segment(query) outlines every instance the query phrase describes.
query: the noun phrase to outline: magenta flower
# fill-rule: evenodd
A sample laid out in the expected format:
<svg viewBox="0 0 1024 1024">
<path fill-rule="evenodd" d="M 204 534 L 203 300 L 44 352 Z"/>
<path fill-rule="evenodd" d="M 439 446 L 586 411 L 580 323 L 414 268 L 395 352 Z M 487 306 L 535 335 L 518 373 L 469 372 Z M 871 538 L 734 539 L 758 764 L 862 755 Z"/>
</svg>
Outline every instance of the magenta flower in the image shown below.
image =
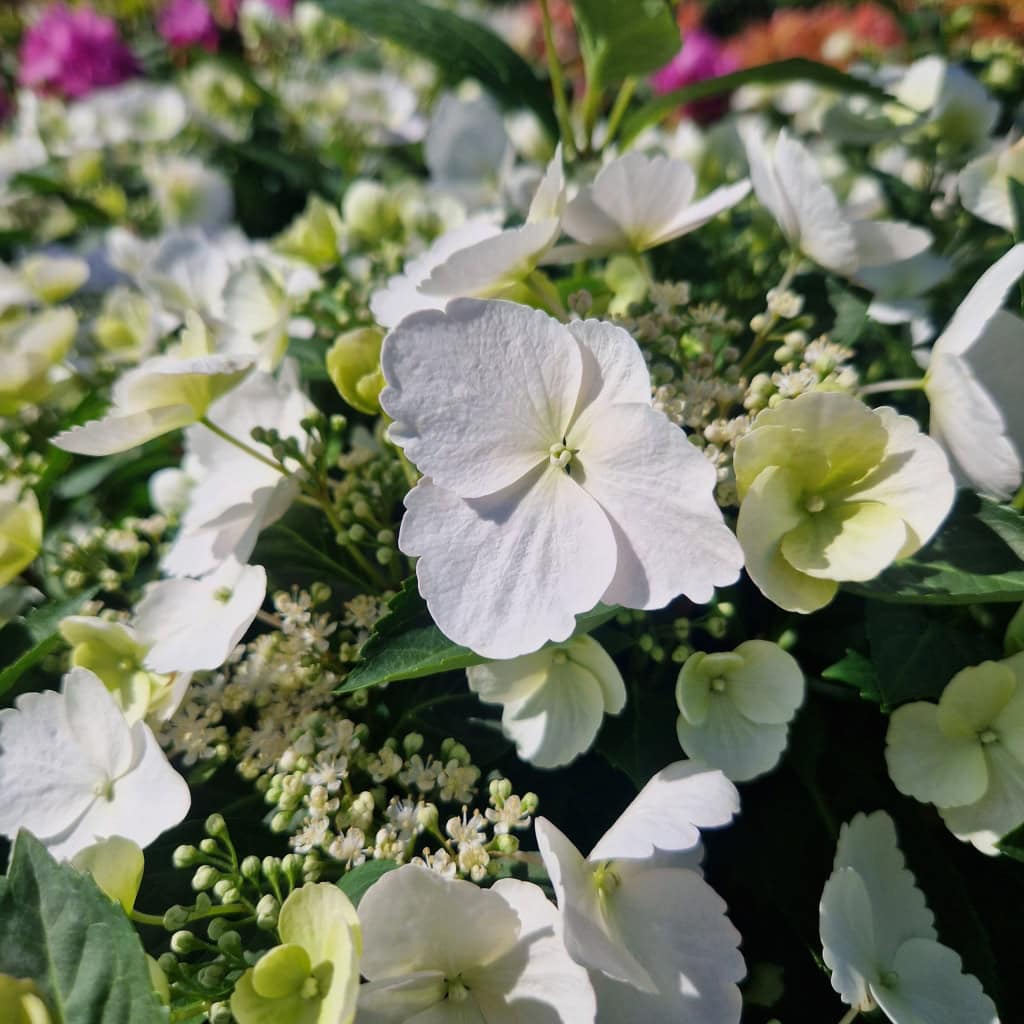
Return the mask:
<svg viewBox="0 0 1024 1024">
<path fill-rule="evenodd" d="M 264 0 L 267 6 L 276 12 L 276 14 L 283 18 L 287 18 L 291 16 L 294 4 L 294 0 Z"/>
<path fill-rule="evenodd" d="M 138 73 L 138 65 L 133 55 L 121 39 L 114 21 L 87 7 L 70 8 L 60 3 L 51 6 L 24 34 L 20 48 L 20 65 L 18 75 L 20 84 L 36 91 L 71 98 L 81 97 L 100 87 L 116 85 Z"/>
<path fill-rule="evenodd" d="M 217 50 L 219 39 L 218 30 L 211 11 L 205 0 L 170 0 L 160 12 L 157 23 L 160 34 L 171 47 L 178 49 L 186 49 L 198 45 L 211 53 Z"/>
<path fill-rule="evenodd" d="M 653 75 L 650 80 L 654 91 L 659 94 L 668 93 L 692 84 L 730 73 L 738 69 L 739 65 L 735 58 L 728 54 L 722 44 L 716 37 L 701 29 L 693 29 L 685 34 L 682 48 L 672 61 Z M 699 121 L 713 120 L 722 113 L 726 99 L 718 97 L 689 104 L 683 108 L 685 113 Z"/>
</svg>

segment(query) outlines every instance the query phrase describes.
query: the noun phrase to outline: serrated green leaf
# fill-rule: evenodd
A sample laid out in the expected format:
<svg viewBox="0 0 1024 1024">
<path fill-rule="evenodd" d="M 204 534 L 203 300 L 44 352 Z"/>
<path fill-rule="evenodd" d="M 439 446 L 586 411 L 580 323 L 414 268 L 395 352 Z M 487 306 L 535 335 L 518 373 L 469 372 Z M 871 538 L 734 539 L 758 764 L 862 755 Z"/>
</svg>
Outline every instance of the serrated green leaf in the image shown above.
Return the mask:
<svg viewBox="0 0 1024 1024">
<path fill-rule="evenodd" d="M 700 100 L 725 94 L 747 84 L 778 84 L 796 81 L 809 81 L 843 94 L 868 96 L 877 100 L 892 102 L 892 97 L 879 87 L 826 65 L 802 58 L 790 59 L 766 64 L 695 83 L 662 96 L 646 104 L 627 117 L 621 130 L 621 140 L 624 147 L 639 135 L 643 130 L 684 105 Z"/>
<path fill-rule="evenodd" d="M 961 624 L 952 620 L 949 612 L 909 606 L 899 606 L 870 602 L 867 607 L 866 626 L 872 662 L 877 675 L 877 698 L 886 713 L 906 702 L 920 700 L 938 700 L 951 678 L 963 668 L 1001 657 L 997 645 L 972 624 Z"/>
<path fill-rule="evenodd" d="M 964 492 L 936 538 L 918 554 L 895 564 L 875 579 L 864 584 L 846 584 L 843 588 L 874 600 L 894 603 L 947 605 L 976 603 L 1024 601 L 1024 571 L 1019 554 L 1024 518 L 1012 510 Z"/>
<path fill-rule="evenodd" d="M 633 0 L 629 4 L 618 0 L 571 0 L 586 68 L 588 87 L 597 89 L 619 82 L 628 77 L 650 73 L 667 64 L 679 52 L 681 45 L 679 29 L 669 4 L 664 0 Z"/>
<path fill-rule="evenodd" d="M 378 36 L 411 50 L 436 65 L 447 81 L 457 83 L 468 78 L 475 79 L 503 105 L 509 108 L 529 107 L 554 136 L 558 133 L 550 89 L 534 73 L 527 62 L 499 37 L 483 25 L 463 18 L 455 13 L 412 0 L 319 0 L 321 6 L 330 14 L 371 35 Z"/>
<path fill-rule="evenodd" d="M 874 666 L 868 658 L 856 651 L 847 648 L 844 658 L 822 671 L 822 678 L 841 682 L 857 688 L 862 697 L 877 702 L 881 701 L 878 676 Z"/>
<path fill-rule="evenodd" d="M 425 603 L 418 593 L 415 577 L 409 577 L 388 604 L 388 611 L 377 623 L 373 633 L 361 650 L 362 660 L 351 671 L 338 693 L 348 693 L 387 682 L 420 678 L 470 667 L 490 660 L 448 639 L 432 621 Z M 615 615 L 618 609 L 599 604 L 593 611 L 577 617 L 576 635 L 587 633 Z"/>
<path fill-rule="evenodd" d="M 77 614 L 85 603 L 97 593 L 97 585 L 62 601 L 50 601 L 35 608 L 22 618 L 8 624 L 0 633 L 0 649 L 5 660 L 11 656 L 15 659 L 0 671 L 0 696 L 7 692 L 23 674 L 58 646 L 61 640 L 58 630 L 59 621 L 67 616 Z"/>
<path fill-rule="evenodd" d="M 356 908 L 368 890 L 384 875 L 400 866 L 395 861 L 386 859 L 367 861 L 345 873 L 336 885 L 340 888 L 351 901 Z"/>
<path fill-rule="evenodd" d="M 120 907 L 103 894 L 90 877 L 56 861 L 31 834 L 21 831 L 15 842 L 6 884 L 0 891 L 0 973 L 32 980 L 42 994 L 56 1024 L 166 1024 L 167 1017 L 152 988 L 143 949 L 137 933 Z"/>
</svg>

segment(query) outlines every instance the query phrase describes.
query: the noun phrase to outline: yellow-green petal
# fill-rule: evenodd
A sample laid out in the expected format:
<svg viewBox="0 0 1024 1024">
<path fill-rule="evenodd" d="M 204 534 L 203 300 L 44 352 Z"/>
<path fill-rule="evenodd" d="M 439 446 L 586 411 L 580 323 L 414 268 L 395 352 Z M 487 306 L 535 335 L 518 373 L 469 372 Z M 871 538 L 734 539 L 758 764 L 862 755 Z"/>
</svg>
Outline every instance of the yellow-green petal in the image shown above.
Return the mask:
<svg viewBox="0 0 1024 1024">
<path fill-rule="evenodd" d="M 943 692 L 938 705 L 938 723 L 943 732 L 950 737 L 979 734 L 987 730 L 1017 691 L 1017 680 L 1012 670 L 1004 663 L 988 661 L 979 665 L 963 669 L 952 678 Z"/>
<path fill-rule="evenodd" d="M 77 870 L 91 875 L 99 888 L 110 898 L 117 901 L 127 913 L 132 910 L 140 887 L 145 865 L 143 851 L 135 842 L 120 836 L 111 836 L 82 849 L 72 857 L 71 863 Z"/>
</svg>

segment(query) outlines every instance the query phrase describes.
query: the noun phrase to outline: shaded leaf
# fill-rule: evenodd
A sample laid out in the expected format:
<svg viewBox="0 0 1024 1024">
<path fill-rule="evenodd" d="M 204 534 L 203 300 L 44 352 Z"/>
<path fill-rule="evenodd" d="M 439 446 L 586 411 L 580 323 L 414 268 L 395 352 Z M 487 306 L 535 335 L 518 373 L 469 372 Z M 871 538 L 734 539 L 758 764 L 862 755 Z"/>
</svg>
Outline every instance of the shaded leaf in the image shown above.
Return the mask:
<svg viewBox="0 0 1024 1024">
<path fill-rule="evenodd" d="M 835 320 L 830 334 L 831 340 L 840 345 L 851 346 L 861 337 L 868 323 L 868 303 L 853 291 L 844 287 L 830 278 L 827 283 L 829 300 L 835 312 Z"/>
<path fill-rule="evenodd" d="M 856 688 L 864 698 L 877 702 L 881 702 L 878 675 L 870 659 L 851 649 L 847 649 L 845 656 L 839 661 L 822 671 L 823 678 L 844 683 Z"/>
<path fill-rule="evenodd" d="M 321 6 L 328 12 L 356 28 L 409 49 L 436 65 L 443 76 L 453 85 L 467 78 L 475 79 L 503 105 L 510 108 L 529 107 L 553 135 L 557 135 L 557 125 L 550 92 L 546 84 L 536 76 L 526 61 L 498 36 L 484 26 L 461 17 L 455 13 L 412 0 L 320 0 Z"/>
<path fill-rule="evenodd" d="M 15 842 L 6 884 L 0 891 L 0 973 L 32 980 L 43 995 L 55 1024 L 162 1024 L 168 1019 L 152 988 L 143 949 L 137 933 L 122 909 L 101 892 L 91 878 L 57 862 L 31 834 L 21 831 Z"/>
<path fill-rule="evenodd" d="M 387 859 L 374 859 L 366 862 L 346 872 L 338 882 L 338 886 L 352 902 L 354 906 L 358 907 L 365 893 L 384 875 L 395 869 L 399 866 L 397 862 Z"/>
<path fill-rule="evenodd" d="M 618 0 L 572 0 L 576 24 L 586 67 L 588 87 L 598 89 L 621 81 L 626 77 L 650 73 L 664 66 L 679 52 L 681 45 L 679 29 L 669 4 L 664 0 L 633 0 L 629 4 Z"/>
</svg>

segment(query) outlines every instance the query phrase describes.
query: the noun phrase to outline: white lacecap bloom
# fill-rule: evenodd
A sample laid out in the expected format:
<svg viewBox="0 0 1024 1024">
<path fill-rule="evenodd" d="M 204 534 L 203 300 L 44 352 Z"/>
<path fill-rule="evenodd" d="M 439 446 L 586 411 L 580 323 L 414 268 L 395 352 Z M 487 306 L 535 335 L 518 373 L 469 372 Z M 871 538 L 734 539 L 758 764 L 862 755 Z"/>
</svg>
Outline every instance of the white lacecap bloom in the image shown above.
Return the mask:
<svg viewBox="0 0 1024 1024">
<path fill-rule="evenodd" d="M 987 662 L 962 670 L 947 684 L 937 704 L 921 701 L 900 706 L 891 717 L 887 737 L 886 758 L 891 779 L 902 793 L 937 806 L 947 826 L 958 838 L 971 842 L 979 851 L 995 857 L 1000 839 L 1024 822 L 1024 654 L 1017 654 L 1001 662 Z"/>
<path fill-rule="evenodd" d="M 723 771 L 734 782 L 748 781 L 774 769 L 785 749 L 789 723 L 804 700 L 804 678 L 797 661 L 777 644 L 757 639 L 743 642 L 734 651 L 713 653 L 695 652 L 684 664 L 679 674 L 675 697 L 680 711 L 676 729 L 680 744 L 687 754 Z"/>
<path fill-rule="evenodd" d="M 502 728 L 505 735 L 514 741 L 520 758 L 538 767 L 553 768 L 567 764 L 590 748 L 598 733 L 605 714 L 619 715 L 626 703 L 625 685 L 617 666 L 601 645 L 590 636 L 580 636 L 526 655 L 506 661 L 492 662 L 467 669 L 469 687 L 486 703 L 503 705 Z"/>
<path fill-rule="evenodd" d="M 974 976 L 962 973 L 961 959 L 954 951 L 938 942 L 932 916 L 899 849 L 892 820 L 882 811 L 868 815 L 858 814 L 840 830 L 833 871 L 821 896 L 820 925 L 824 961 L 832 971 L 832 985 L 846 1004 L 865 1012 L 878 1007 L 895 1024 L 998 1024 L 996 1009 Z"/>
<path fill-rule="evenodd" d="M 931 245 L 932 237 L 928 231 L 903 222 L 855 219 L 845 212 L 809 150 L 783 130 L 771 144 L 756 121 L 741 124 L 741 134 L 750 167 L 750 175 L 757 198 L 769 211 L 792 246 L 824 268 L 849 277 L 857 276 L 859 272 L 894 264 L 923 253 Z M 865 275 L 863 283 L 869 288 L 871 278 Z"/>
<path fill-rule="evenodd" d="M 152 192 L 164 228 L 195 225 L 211 231 L 219 228 L 230 222 L 234 208 L 234 199 L 230 182 L 224 174 L 198 158 L 180 155 L 160 157 L 150 155 L 143 163 L 143 171 Z"/>
<path fill-rule="evenodd" d="M 1024 474 L 1024 402 L 1020 393 L 1024 375 L 1024 319 L 1001 308 L 1010 289 L 1024 272 L 1024 244 L 1018 244 L 986 271 L 969 292 L 932 348 L 924 386 L 931 405 L 930 435 L 947 451 L 955 474 L 975 489 L 998 498 L 1008 498 L 1016 491 Z"/>
<path fill-rule="evenodd" d="M 739 808 L 738 793 L 723 774 L 695 761 L 672 764 L 654 776 L 586 858 L 555 826 L 542 817 L 535 822 L 538 844 L 562 913 L 566 947 L 574 960 L 588 968 L 598 998 L 598 1022 L 642 1021 L 646 1024 L 676 1024 L 681 1020 L 698 1020 L 703 1024 L 738 1024 L 742 1002 L 737 983 L 745 974 L 738 934 L 725 915 L 725 904 L 699 873 L 702 849 L 699 829 L 727 825 Z"/>
<path fill-rule="evenodd" d="M 229 556 L 217 570 L 201 579 L 179 578 L 159 581 L 149 585 L 135 610 L 134 625 L 139 634 L 150 646 L 145 658 L 145 666 L 156 672 L 188 672 L 217 669 L 224 663 L 256 617 L 266 595 L 267 577 L 263 566 L 243 565 Z"/>
<path fill-rule="evenodd" d="M 572 262 L 588 256 L 630 251 L 638 253 L 667 243 L 695 230 L 742 200 L 750 192 L 750 182 L 746 180 L 717 189 L 696 201 L 697 181 L 693 168 L 681 160 L 632 151 L 602 166 L 592 185 L 583 187 L 566 207 L 562 223 L 563 229 L 576 243 L 555 248 L 550 255 L 550 262 Z"/>
<path fill-rule="evenodd" d="M 176 86 L 135 79 L 116 86 L 98 90 L 70 105 L 67 112 L 67 136 L 58 147 L 62 154 L 94 151 L 99 146 L 130 143 L 149 144 L 168 141 L 179 135 L 188 121 L 188 107 L 184 96 Z"/>
<path fill-rule="evenodd" d="M 65 675 L 62 690 L 20 694 L 13 707 L 0 711 L 0 778 L 4 779 L 4 799 L 0 808 L 0 832 L 12 838 L 21 827 L 29 830 L 57 857 L 67 858 L 101 838 L 118 834 L 144 847 L 184 818 L 191 802 L 188 785 L 169 764 L 149 727 L 140 721 L 130 726 L 109 692 L 92 672 L 78 667 Z"/>
<path fill-rule="evenodd" d="M 204 416 L 213 400 L 239 383 L 252 367 L 252 357 L 215 354 L 207 327 L 197 315 L 188 313 L 181 341 L 164 355 L 153 357 L 122 376 L 112 387 L 113 405 L 104 418 L 64 431 L 51 440 L 55 446 L 74 453 L 88 455 L 105 455 L 128 450 L 173 430 L 195 423 Z"/>
<path fill-rule="evenodd" d="M 360 970 L 367 980 L 360 990 L 358 1018 L 361 1024 L 401 1024 L 408 1021 L 472 1021 L 478 1024 L 515 1024 L 527 1020 L 541 1024 L 586 1024 L 595 1020 L 595 999 L 586 971 L 570 958 L 564 947 L 559 914 L 536 884 L 501 878 L 488 890 L 412 863 L 384 875 L 365 895 L 358 910 L 364 939 Z"/>
<path fill-rule="evenodd" d="M 569 638 L 577 616 L 601 602 L 635 608 L 660 608 L 682 592 L 697 603 L 710 600 L 715 587 L 734 583 L 742 563 L 740 548 L 713 499 L 716 471 L 673 423 L 652 407 L 649 372 L 639 348 L 626 331 L 598 320 L 561 324 L 538 311 L 504 301 L 452 301 L 445 313 L 428 311 L 409 318 L 385 339 L 381 359 L 387 385 L 380 402 L 393 421 L 389 434 L 425 476 L 408 496 L 399 539 L 400 550 L 416 557 L 419 589 L 444 634 L 490 658 L 511 658 Z"/>
<path fill-rule="evenodd" d="M 1024 139 L 1015 140 L 1011 137 L 996 143 L 987 152 L 971 161 L 961 170 L 957 180 L 957 187 L 961 202 L 968 211 L 980 219 L 1009 231 L 1013 231 L 1015 224 L 1015 214 L 1011 194 L 1011 180 L 1024 187 Z"/>
<path fill-rule="evenodd" d="M 171 576 L 203 575 L 213 571 L 229 556 L 246 563 L 262 530 L 285 514 L 298 492 L 298 482 L 250 456 L 200 424 L 185 430 L 186 468 L 194 483 L 189 493 L 177 536 L 161 560 L 161 568 Z M 254 427 L 277 430 L 282 439 L 293 438 L 305 444 L 307 437 L 299 425 L 314 407 L 299 387 L 296 364 L 288 359 L 275 377 L 258 371 L 210 406 L 209 420 L 269 458 L 269 448 L 250 439 Z"/>
<path fill-rule="evenodd" d="M 371 298 L 371 309 L 379 324 L 392 328 L 405 317 L 417 311 L 444 308 L 453 297 L 498 297 L 521 282 L 537 265 L 558 238 L 565 201 L 565 181 L 560 147 L 549 165 L 532 201 L 525 225 L 501 230 L 490 218 L 475 217 L 442 236 L 422 255 L 412 261 Z"/>
</svg>

